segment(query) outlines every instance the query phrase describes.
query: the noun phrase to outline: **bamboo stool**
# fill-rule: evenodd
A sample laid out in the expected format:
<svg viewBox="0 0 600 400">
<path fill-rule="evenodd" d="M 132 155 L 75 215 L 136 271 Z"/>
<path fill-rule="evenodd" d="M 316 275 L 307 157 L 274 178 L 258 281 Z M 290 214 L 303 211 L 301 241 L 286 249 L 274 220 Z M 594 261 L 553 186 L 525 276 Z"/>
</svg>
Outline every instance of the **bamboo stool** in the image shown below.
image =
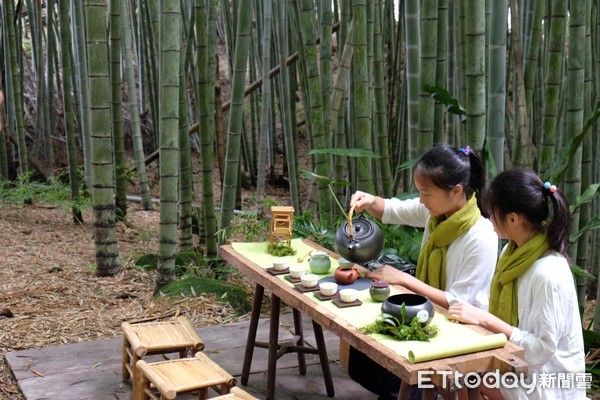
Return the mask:
<svg viewBox="0 0 600 400">
<path fill-rule="evenodd" d="M 122 355 L 122 378 L 124 381 L 131 378 L 133 390 L 135 393 L 136 377 L 136 363 L 144 356 L 156 354 L 179 353 L 179 357 L 184 357 L 195 353 L 204 349 L 204 344 L 195 331 L 189 322 L 186 317 L 179 317 L 173 320 L 156 322 L 137 323 L 133 324 L 125 322 L 121 325 L 124 335 Z"/>
<path fill-rule="evenodd" d="M 143 360 L 138 361 L 137 366 L 139 380 L 133 393 L 134 400 L 145 400 L 149 399 L 158 400 L 174 400 L 178 394 L 199 391 L 199 400 L 206 399 L 209 386 L 222 395 L 227 394 L 236 383 L 235 378 L 223 369 L 202 352 L 197 352 L 193 358 L 185 358 L 149 363 Z"/>
<path fill-rule="evenodd" d="M 236 386 L 231 388 L 231 392 L 228 394 L 223 395 L 212 398 L 208 400 L 227 400 L 231 399 L 238 400 L 236 399 L 245 400 L 260 400 L 247 392 Z"/>
<path fill-rule="evenodd" d="M 280 240 L 285 240 L 288 246 L 291 246 L 293 218 L 294 208 L 290 206 L 271 206 L 271 212 L 272 214 L 270 228 L 269 239 L 270 245 Z"/>
</svg>

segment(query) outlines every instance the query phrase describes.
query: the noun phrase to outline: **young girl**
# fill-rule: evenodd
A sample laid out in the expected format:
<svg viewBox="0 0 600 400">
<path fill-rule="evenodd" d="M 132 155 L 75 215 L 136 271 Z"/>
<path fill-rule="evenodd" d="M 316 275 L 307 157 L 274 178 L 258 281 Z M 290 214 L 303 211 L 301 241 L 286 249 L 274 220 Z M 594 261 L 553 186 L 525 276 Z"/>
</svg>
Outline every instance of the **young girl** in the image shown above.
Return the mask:
<svg viewBox="0 0 600 400">
<path fill-rule="evenodd" d="M 525 388 L 500 388 L 504 398 L 525 399 L 586 399 L 584 382 L 578 381 L 576 377 L 583 378 L 584 366 L 584 350 L 581 324 L 573 277 L 567 259 L 569 213 L 568 204 L 563 194 L 548 182 L 544 183 L 531 171 L 515 169 L 503 172 L 497 176 L 483 196 L 484 207 L 489 212 L 494 228 L 500 237 L 509 240 L 501 255 L 491 284 L 489 313 L 465 303 L 453 304 L 449 309 L 449 319 L 482 326 L 493 332 L 504 333 L 509 340 L 525 349 L 525 359 L 529 368 L 528 380 L 538 382 L 534 393 L 527 393 Z"/>
<path fill-rule="evenodd" d="M 407 225 L 425 228 L 422 247 L 420 253 L 415 277 L 388 266 L 367 275 L 371 279 L 398 284 L 423 295 L 445 308 L 459 300 L 483 309 L 488 308 L 489 286 L 497 259 L 498 239 L 489 220 L 483 217 L 478 206 L 478 196 L 485 183 L 483 169 L 479 158 L 469 147 L 459 150 L 447 145 L 432 148 L 421 156 L 414 168 L 414 183 L 420 194 L 419 198 L 402 201 L 396 198 L 386 199 L 362 192 L 356 192 L 350 200 L 356 211 L 365 211 L 386 223 Z"/>
<path fill-rule="evenodd" d="M 483 167 L 477 155 L 468 147 L 459 150 L 446 145 L 433 148 L 422 155 L 414 167 L 414 183 L 420 194 L 418 198 L 408 200 L 386 199 L 358 191 L 351 197 L 351 204 L 357 212 L 364 211 L 386 223 L 407 225 L 425 228 L 423 240 L 415 277 L 389 266 L 367 274 L 370 279 L 399 284 L 413 291 L 426 296 L 436 303 L 446 308 L 458 301 L 463 301 L 484 309 L 488 308 L 489 288 L 497 258 L 498 239 L 489 220 L 483 217 L 478 206 L 478 197 L 485 183 Z M 400 382 L 393 375 L 352 347 L 349 356 L 349 372 L 351 377 L 373 392 L 380 394 L 381 398 L 393 398 Z"/>
</svg>

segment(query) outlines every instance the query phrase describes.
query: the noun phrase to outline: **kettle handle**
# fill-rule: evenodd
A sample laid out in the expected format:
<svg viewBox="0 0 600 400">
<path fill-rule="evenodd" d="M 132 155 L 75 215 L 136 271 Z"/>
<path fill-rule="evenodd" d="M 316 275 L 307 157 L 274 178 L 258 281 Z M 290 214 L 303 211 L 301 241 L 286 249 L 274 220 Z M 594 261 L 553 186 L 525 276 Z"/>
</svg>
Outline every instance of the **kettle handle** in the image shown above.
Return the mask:
<svg viewBox="0 0 600 400">
<path fill-rule="evenodd" d="M 351 206 L 351 207 L 348 214 L 348 230 L 350 239 L 354 238 L 353 237 L 352 224 L 352 218 L 355 206 L 355 204 Z"/>
</svg>

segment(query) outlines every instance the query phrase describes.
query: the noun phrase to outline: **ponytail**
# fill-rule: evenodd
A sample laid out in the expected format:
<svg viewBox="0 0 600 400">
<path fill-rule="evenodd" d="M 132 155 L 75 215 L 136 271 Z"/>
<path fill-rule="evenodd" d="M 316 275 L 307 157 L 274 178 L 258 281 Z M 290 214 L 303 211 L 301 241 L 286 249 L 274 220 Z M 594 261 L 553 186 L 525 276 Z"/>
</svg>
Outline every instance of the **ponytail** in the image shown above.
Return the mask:
<svg viewBox="0 0 600 400">
<path fill-rule="evenodd" d="M 488 216 L 486 212 L 484 212 L 481 201 L 482 192 L 485 186 L 485 174 L 483 166 L 481 160 L 477 154 L 471 151 L 468 155 L 471 168 L 470 167 L 470 172 L 469 185 L 473 192 L 476 196 L 479 209 L 481 210 L 483 215 L 487 218 Z M 470 196 L 467 196 L 468 199 Z"/>
<path fill-rule="evenodd" d="M 531 225 L 534 230 L 545 231 L 550 248 L 569 258 L 567 252 L 569 231 L 570 215 L 567 199 L 562 192 L 548 182 L 544 184 L 534 172 L 522 169 L 510 169 L 499 174 L 486 189 L 483 194 L 483 206 L 487 213 L 502 221 L 509 213 L 514 212 L 524 217 Z"/>
<path fill-rule="evenodd" d="M 544 187 L 544 191 L 546 196 L 550 201 L 553 207 L 553 213 L 552 218 L 547 227 L 547 236 L 549 247 L 553 249 L 567 257 L 567 250 L 569 239 L 569 232 L 568 228 L 571 218 L 568 205 L 568 201 L 562 191 L 556 190 L 552 191 Z"/>
</svg>

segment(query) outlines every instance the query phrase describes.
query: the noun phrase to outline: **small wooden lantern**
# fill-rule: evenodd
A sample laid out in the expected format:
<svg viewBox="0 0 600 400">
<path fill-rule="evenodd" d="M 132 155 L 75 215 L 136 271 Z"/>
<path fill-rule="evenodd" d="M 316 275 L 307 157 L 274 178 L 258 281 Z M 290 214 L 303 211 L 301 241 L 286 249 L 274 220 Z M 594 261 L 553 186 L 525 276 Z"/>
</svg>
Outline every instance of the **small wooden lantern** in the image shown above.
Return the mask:
<svg viewBox="0 0 600 400">
<path fill-rule="evenodd" d="M 289 247 L 290 246 L 292 237 L 292 229 L 294 208 L 291 206 L 272 206 L 271 211 L 272 215 L 271 219 L 269 239 L 270 245 L 280 241 L 285 241 Z"/>
</svg>

